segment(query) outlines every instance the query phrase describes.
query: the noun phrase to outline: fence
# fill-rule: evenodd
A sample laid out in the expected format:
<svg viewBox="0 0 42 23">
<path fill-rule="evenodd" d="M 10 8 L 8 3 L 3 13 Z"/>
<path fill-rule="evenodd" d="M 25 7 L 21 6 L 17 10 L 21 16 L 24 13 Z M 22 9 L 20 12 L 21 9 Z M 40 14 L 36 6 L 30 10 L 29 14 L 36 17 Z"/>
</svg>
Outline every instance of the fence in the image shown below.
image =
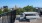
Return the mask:
<svg viewBox="0 0 42 23">
<path fill-rule="evenodd" d="M 16 10 L 14 10 L 12 11 L 3 13 L 2 15 L 1 13 L 2 19 L 2 23 L 14 23 L 16 16 Z"/>
</svg>

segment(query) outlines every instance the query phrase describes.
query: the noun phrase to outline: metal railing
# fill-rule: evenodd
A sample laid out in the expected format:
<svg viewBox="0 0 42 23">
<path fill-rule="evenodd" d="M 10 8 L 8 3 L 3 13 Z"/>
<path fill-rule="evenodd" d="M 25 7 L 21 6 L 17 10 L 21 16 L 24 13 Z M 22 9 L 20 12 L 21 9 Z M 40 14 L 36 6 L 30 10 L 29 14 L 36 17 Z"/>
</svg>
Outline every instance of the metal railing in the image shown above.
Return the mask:
<svg viewBox="0 0 42 23">
<path fill-rule="evenodd" d="M 16 10 L 13 10 L 11 11 L 0 14 L 2 18 L 2 23 L 14 23 L 15 22 L 16 14 Z"/>
</svg>

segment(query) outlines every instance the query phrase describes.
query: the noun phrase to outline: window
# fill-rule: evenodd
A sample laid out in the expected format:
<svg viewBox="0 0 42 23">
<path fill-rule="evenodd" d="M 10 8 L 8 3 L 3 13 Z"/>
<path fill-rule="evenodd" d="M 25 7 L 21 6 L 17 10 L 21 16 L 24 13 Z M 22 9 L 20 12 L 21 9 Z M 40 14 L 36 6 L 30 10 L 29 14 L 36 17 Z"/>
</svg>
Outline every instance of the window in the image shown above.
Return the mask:
<svg viewBox="0 0 42 23">
<path fill-rule="evenodd" d="M 22 18 L 23 16 L 23 14 L 19 14 L 21 15 Z"/>
<path fill-rule="evenodd" d="M 34 14 L 25 14 L 25 16 L 37 16 Z"/>
</svg>

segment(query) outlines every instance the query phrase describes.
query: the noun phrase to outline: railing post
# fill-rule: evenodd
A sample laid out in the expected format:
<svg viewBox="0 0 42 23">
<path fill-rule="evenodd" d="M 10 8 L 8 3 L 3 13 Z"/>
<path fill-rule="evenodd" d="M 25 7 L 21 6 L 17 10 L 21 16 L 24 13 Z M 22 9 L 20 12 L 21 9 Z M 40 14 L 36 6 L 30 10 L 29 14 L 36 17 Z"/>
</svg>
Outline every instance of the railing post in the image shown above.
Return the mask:
<svg viewBox="0 0 42 23">
<path fill-rule="evenodd" d="M 14 23 L 15 22 L 16 14 L 16 10 L 13 10 L 11 13 L 11 23 Z"/>
</svg>

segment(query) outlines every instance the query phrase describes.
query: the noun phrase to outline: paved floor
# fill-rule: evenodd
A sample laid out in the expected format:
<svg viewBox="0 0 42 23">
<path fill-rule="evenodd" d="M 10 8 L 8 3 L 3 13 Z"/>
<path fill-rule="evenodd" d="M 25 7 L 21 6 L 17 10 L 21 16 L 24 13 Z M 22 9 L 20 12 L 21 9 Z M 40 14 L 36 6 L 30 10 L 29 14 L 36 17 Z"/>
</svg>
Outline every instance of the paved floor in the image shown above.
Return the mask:
<svg viewBox="0 0 42 23">
<path fill-rule="evenodd" d="M 0 23 L 2 23 L 2 19 L 0 17 Z"/>
<path fill-rule="evenodd" d="M 19 22 L 19 20 L 15 20 L 15 23 L 42 23 L 42 17 L 40 18 L 35 20 L 31 20 L 31 22 Z M 0 17 L 0 23 L 2 23 L 2 19 Z"/>
<path fill-rule="evenodd" d="M 17 20 L 15 20 L 15 23 L 31 23 L 29 22 L 20 22 Z"/>
<path fill-rule="evenodd" d="M 17 20 L 15 20 L 15 23 L 42 23 L 42 16 L 41 18 L 32 20 L 29 22 L 20 22 Z"/>
</svg>

